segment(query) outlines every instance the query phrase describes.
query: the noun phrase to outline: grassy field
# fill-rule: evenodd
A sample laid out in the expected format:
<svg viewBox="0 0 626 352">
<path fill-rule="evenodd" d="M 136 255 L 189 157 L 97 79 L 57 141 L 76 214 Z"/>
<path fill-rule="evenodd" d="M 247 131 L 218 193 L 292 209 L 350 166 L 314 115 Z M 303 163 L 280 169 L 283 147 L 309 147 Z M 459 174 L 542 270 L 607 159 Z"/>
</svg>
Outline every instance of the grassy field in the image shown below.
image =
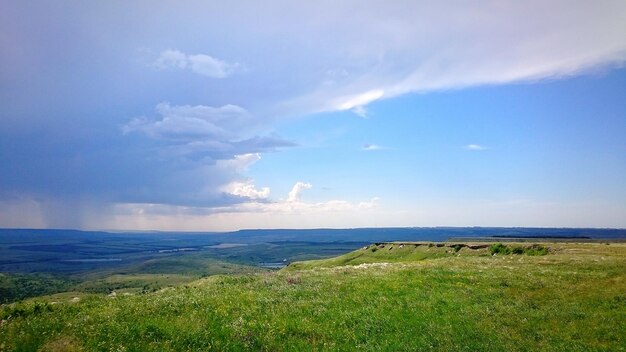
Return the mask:
<svg viewBox="0 0 626 352">
<path fill-rule="evenodd" d="M 163 351 L 240 350 L 296 351 L 307 350 L 425 350 L 448 351 L 626 351 L 626 243 L 599 244 L 546 243 L 547 255 L 512 254 L 516 244 L 506 244 L 512 253 L 506 254 L 487 245 L 474 248 L 447 243 L 440 246 L 423 243 L 383 243 L 368 246 L 334 259 L 295 263 L 278 272 L 214 276 L 150 293 L 58 295 L 28 300 L 3 306 L 0 310 L 0 351 Z"/>
<path fill-rule="evenodd" d="M 452 242 L 387 242 L 371 244 L 355 251 L 350 252 L 343 255 L 331 258 L 290 263 L 286 270 L 296 270 L 364 264 L 386 262 L 384 263 L 410 262 L 454 256 L 480 256 L 509 254 L 548 255 L 548 247 L 540 244 L 526 243 L 510 243 L 506 244 L 498 243 Z M 554 247 L 553 251 L 559 250 Z"/>
</svg>

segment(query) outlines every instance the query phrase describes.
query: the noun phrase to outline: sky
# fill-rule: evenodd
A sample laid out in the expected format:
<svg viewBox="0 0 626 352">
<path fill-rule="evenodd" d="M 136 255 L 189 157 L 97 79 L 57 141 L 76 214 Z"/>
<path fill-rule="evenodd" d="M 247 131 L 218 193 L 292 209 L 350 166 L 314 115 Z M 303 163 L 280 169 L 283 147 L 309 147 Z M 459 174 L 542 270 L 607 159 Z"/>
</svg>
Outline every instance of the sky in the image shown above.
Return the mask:
<svg viewBox="0 0 626 352">
<path fill-rule="evenodd" d="M 626 1 L 271 1 L 262 3 L 251 1 L 6 1 L 0 3 L 0 227 L 200 231 L 225 231 L 249 228 L 283 228 L 432 226 L 626 227 Z"/>
</svg>

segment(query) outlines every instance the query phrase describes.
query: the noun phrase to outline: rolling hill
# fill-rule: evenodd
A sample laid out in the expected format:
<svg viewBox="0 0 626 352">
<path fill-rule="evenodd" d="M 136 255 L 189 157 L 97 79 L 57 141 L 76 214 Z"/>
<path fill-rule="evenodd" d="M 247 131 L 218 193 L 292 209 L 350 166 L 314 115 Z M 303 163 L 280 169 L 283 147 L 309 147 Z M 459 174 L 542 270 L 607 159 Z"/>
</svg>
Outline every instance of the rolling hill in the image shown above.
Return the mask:
<svg viewBox="0 0 626 352">
<path fill-rule="evenodd" d="M 279 351 L 330 350 L 537 351 L 621 351 L 626 344 L 626 243 L 543 243 L 537 246 L 527 243 L 508 243 L 504 246 L 476 243 L 455 243 L 397 242 L 373 244 L 336 258 L 293 263 L 281 271 L 238 275 L 217 275 L 162 290 L 140 294 L 104 294 L 57 295 L 32 299 L 2 306 L 0 313 L 0 350 L 9 351 L 113 350 L 132 351 L 260 350 Z"/>
</svg>

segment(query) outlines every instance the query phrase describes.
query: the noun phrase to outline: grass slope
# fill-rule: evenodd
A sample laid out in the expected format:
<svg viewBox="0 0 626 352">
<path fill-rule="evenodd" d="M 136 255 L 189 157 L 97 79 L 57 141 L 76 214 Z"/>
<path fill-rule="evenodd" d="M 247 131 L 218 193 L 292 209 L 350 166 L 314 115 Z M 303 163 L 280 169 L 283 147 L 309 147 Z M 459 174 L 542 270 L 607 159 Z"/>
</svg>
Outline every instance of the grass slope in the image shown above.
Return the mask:
<svg viewBox="0 0 626 352">
<path fill-rule="evenodd" d="M 472 243 L 468 244 L 446 243 L 418 242 L 390 242 L 386 243 L 376 243 L 334 258 L 291 263 L 286 270 L 297 270 L 339 266 L 346 265 L 357 265 L 367 263 L 371 263 L 384 262 L 388 263 L 417 261 L 428 259 L 440 258 L 455 255 L 487 255 L 489 245 Z M 473 247 L 474 249 L 468 247 L 468 245 Z"/>
<path fill-rule="evenodd" d="M 373 244 L 343 255 L 333 258 L 291 263 L 286 270 L 297 270 L 339 266 L 382 262 L 389 263 L 417 261 L 454 256 L 480 256 L 510 254 L 545 255 L 549 253 L 549 248 L 544 245 L 532 243 L 512 243 L 504 244 L 500 243 L 450 242 L 385 242 Z"/>
<path fill-rule="evenodd" d="M 397 245 L 397 255 L 366 248 L 338 258 L 310 265 L 298 264 L 280 272 L 244 275 L 214 276 L 188 284 L 140 295 L 90 295 L 54 304 L 38 299 L 3 306 L 0 312 L 0 350 L 13 351 L 61 350 L 138 351 L 263 350 L 277 351 L 336 350 L 537 351 L 624 351 L 626 343 L 626 244 L 550 244 L 550 254 L 543 256 L 511 255 L 491 255 L 487 247 L 472 251 L 466 248 L 416 246 L 412 248 Z M 421 253 L 435 253 L 426 258 Z"/>
</svg>

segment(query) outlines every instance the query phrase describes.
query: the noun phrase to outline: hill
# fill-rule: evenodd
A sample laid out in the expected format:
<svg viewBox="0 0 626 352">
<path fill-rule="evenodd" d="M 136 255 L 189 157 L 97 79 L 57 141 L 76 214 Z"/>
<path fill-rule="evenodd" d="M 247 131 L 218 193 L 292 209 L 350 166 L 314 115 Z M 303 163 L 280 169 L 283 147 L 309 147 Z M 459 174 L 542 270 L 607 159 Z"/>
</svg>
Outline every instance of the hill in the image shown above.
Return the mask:
<svg viewBox="0 0 626 352">
<path fill-rule="evenodd" d="M 238 275 L 218 275 L 159 291 L 140 294 L 55 295 L 1 306 L 0 350 L 12 351 L 99 350 L 153 351 L 208 350 L 338 350 L 535 351 L 621 351 L 626 344 L 626 243 L 544 243 L 537 246 L 527 243 L 501 245 L 459 243 L 377 243 L 333 259 L 294 263 L 279 272 Z"/>
<path fill-rule="evenodd" d="M 458 256 L 463 255 L 487 255 L 489 244 L 463 243 L 444 243 L 422 242 L 382 242 L 366 246 L 362 248 L 337 257 L 325 259 L 291 263 L 285 270 L 295 270 L 319 268 L 382 262 L 406 262 L 445 257 L 454 254 Z"/>
</svg>

